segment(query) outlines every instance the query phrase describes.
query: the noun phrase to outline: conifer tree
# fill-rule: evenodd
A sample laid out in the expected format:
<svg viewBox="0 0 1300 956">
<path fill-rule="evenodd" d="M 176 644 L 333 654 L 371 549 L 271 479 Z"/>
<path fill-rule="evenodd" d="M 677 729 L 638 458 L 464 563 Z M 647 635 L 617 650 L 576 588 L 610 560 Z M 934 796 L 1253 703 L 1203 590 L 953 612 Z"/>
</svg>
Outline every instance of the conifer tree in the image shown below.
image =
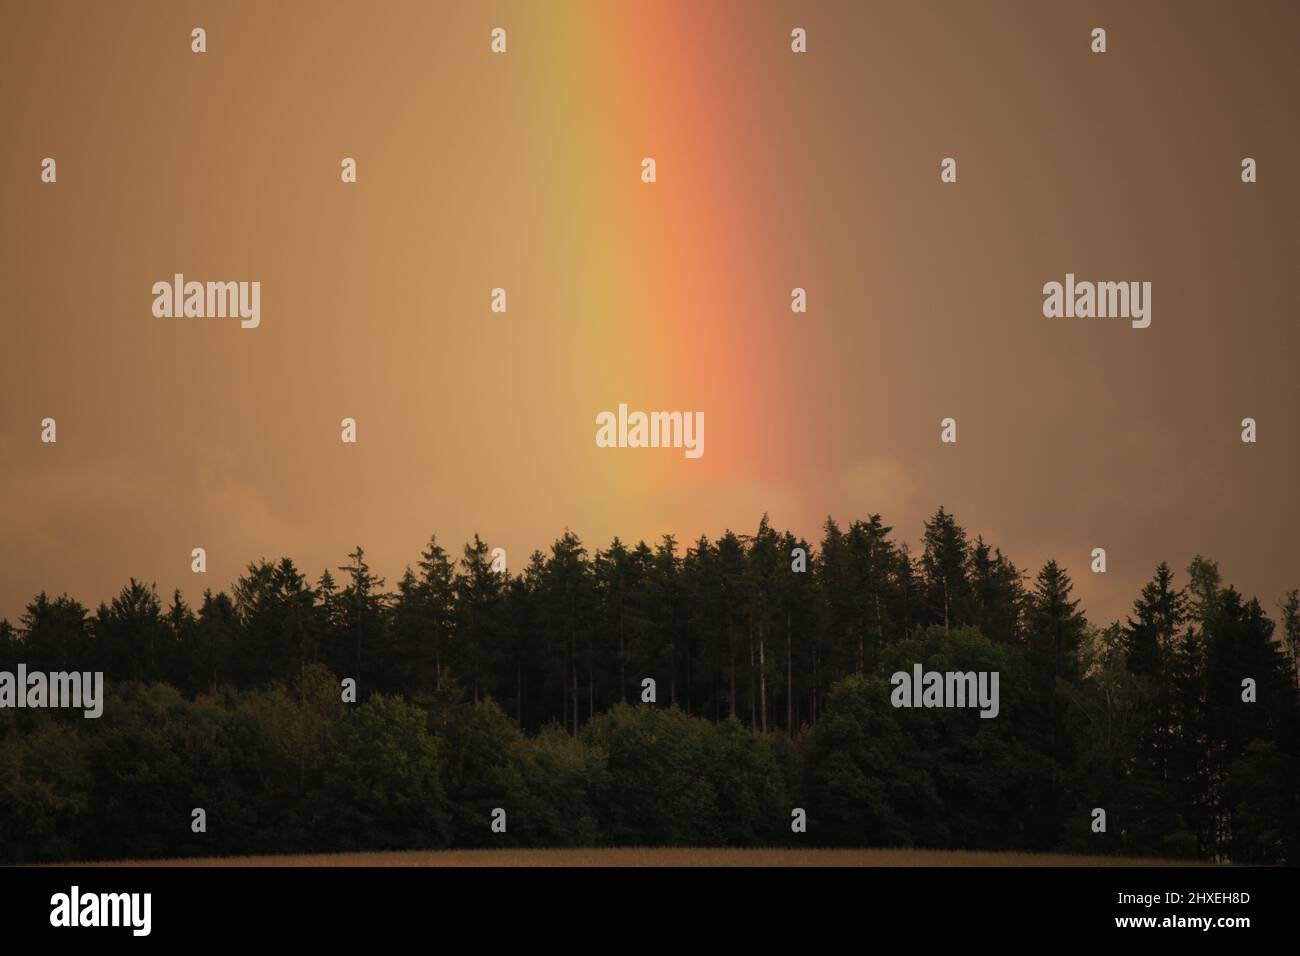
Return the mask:
<svg viewBox="0 0 1300 956">
<path fill-rule="evenodd" d="M 953 516 L 940 507 L 934 516 L 925 522 L 921 566 L 931 621 L 940 625 L 947 630 L 967 623 L 966 602 L 969 591 L 967 576 L 968 557 L 970 548 L 965 532 L 956 522 Z"/>
</svg>

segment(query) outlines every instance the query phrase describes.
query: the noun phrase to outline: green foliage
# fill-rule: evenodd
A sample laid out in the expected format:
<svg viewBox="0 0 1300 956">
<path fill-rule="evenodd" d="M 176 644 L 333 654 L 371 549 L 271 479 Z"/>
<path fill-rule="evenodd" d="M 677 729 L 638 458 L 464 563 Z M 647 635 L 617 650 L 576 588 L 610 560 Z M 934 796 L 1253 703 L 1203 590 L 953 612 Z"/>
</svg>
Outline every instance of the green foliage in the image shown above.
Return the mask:
<svg viewBox="0 0 1300 956">
<path fill-rule="evenodd" d="M 618 845 L 762 845 L 778 841 L 789 820 L 790 808 L 772 750 L 761 736 L 752 734 L 735 720 L 714 723 L 688 717 L 680 710 L 620 704 L 598 717 L 584 731 L 583 740 L 605 755 L 603 785 L 594 791 L 594 801 L 607 843 Z"/>
<path fill-rule="evenodd" d="M 825 714 L 817 725 L 809 757 L 809 827 L 815 834 L 825 834 L 825 842 L 857 846 L 909 846 L 917 844 L 916 822 L 930 821 L 942 830 L 942 806 L 928 773 L 911 765 L 909 741 L 889 701 L 889 683 L 876 676 L 852 676 L 834 687 L 827 699 Z"/>
<path fill-rule="evenodd" d="M 509 808 L 509 833 L 513 845 L 544 847 L 593 846 L 603 841 L 593 798 L 609 786 L 604 753 L 571 736 L 556 725 L 545 729 L 534 739 L 517 736 L 511 743 L 508 763 L 512 771 L 507 778 L 507 794 L 502 805 Z"/>
<path fill-rule="evenodd" d="M 682 551 L 673 537 L 590 552 L 571 531 L 510 574 L 492 568 L 492 548 L 476 536 L 456 562 L 433 539 L 389 595 L 357 547 L 336 579 L 326 570 L 312 586 L 290 560 L 252 562 L 227 594 L 206 592 L 196 609 L 135 579 L 92 613 L 70 597 L 37 595 L 16 626 L 0 620 L 0 670 L 103 670 L 107 689 L 101 719 L 52 710 L 0 710 L 0 862 L 473 846 L 694 845 L 838 845 L 1050 850 L 1297 863 L 1300 847 L 1300 591 L 1284 596 L 1277 630 L 1258 602 L 1223 584 L 1217 564 L 1197 555 L 1182 588 L 1162 563 L 1123 624 L 1089 626 L 1065 569 L 1049 560 L 1030 584 L 1008 559 L 941 509 L 926 523 L 922 554 L 915 559 L 877 514 L 842 528 L 828 517 L 817 549 L 762 518 L 754 532 L 699 539 Z M 919 664 L 924 671 L 998 673 L 999 716 L 984 720 L 976 708 L 894 708 L 889 676 Z M 341 702 L 340 678 L 357 679 L 359 703 Z M 1107 809 L 1107 833 L 1090 831 L 1092 808 Z M 808 833 L 790 831 L 794 807 L 808 811 Z M 644 678 L 655 679 L 658 703 L 639 700 Z M 194 807 L 207 810 L 208 832 L 191 831 Z M 496 807 L 508 812 L 504 834 L 489 828 Z M 1254 681 L 1255 702 L 1243 701 L 1243 678 Z"/>
<path fill-rule="evenodd" d="M 80 828 L 90 800 L 91 775 L 75 731 L 65 722 L 45 721 L 24 738 L 12 735 L 14 719 L 8 715 L 3 722 L 9 726 L 0 734 L 0 828 L 0 846 L 5 862 L 13 863 L 37 861 L 45 859 L 67 860 L 80 858 L 85 852 L 79 842 Z"/>
<path fill-rule="evenodd" d="M 977 709 L 896 709 L 890 704 L 891 684 L 883 677 L 851 678 L 836 686 L 815 731 L 808 767 L 818 830 L 843 845 L 1023 848 L 1024 793 L 1035 773 L 1043 772 L 1044 758 L 1020 730 L 1030 695 L 1025 651 L 990 642 L 973 627 L 947 631 L 937 624 L 886 650 L 883 673 L 910 672 L 917 662 L 926 670 L 999 672 L 1000 715 L 994 719 L 981 718 Z"/>
<path fill-rule="evenodd" d="M 327 759 L 323 774 L 326 785 L 320 807 L 322 818 L 316 823 L 319 834 L 332 835 L 338 849 L 422 849 L 446 845 L 450 831 L 441 791 L 440 741 L 429 733 L 426 714 L 401 699 L 375 694 L 367 702 L 347 710 L 338 722 L 336 747 Z"/>
</svg>

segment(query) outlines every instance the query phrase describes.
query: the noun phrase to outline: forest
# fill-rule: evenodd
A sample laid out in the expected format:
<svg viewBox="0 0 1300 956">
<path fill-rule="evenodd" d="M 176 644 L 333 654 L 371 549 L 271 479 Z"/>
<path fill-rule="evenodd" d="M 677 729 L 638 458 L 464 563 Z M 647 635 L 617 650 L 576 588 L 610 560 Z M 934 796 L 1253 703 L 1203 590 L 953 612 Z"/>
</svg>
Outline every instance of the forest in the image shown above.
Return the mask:
<svg viewBox="0 0 1300 956">
<path fill-rule="evenodd" d="M 828 518 L 816 546 L 761 521 L 754 533 L 631 545 L 618 540 L 592 552 L 569 530 L 515 574 L 494 570 L 490 546 L 476 536 L 456 557 L 433 539 L 391 589 L 369 569 L 362 547 L 312 581 L 289 559 L 253 561 L 228 591 L 205 591 L 196 607 L 134 579 L 93 611 L 70 596 L 36 595 L 17 622 L 0 621 L 0 669 L 103 671 L 103 716 L 92 721 L 67 710 L 0 710 L 0 862 L 497 846 L 866 846 L 1051 851 L 1256 863 L 1300 862 L 1300 593 L 1274 598 L 1274 613 L 1222 580 L 1216 563 L 1196 555 L 1181 574 L 1160 563 L 1123 622 L 1089 623 L 1066 570 L 1052 560 L 1031 576 L 941 508 L 926 522 L 916 554 L 876 515 L 843 526 Z M 889 674 L 918 665 L 941 671 L 998 671 L 1000 713 L 891 707 Z M 506 833 L 488 826 L 495 807 L 508 811 Z M 791 829 L 794 808 L 806 810 L 806 833 Z M 192 809 L 205 809 L 206 832 L 191 829 Z M 356 681 L 357 701 L 344 702 L 340 681 Z M 654 704 L 641 698 L 646 677 L 658 687 Z M 1106 831 L 1093 828 L 1095 808 L 1106 810 Z"/>
</svg>

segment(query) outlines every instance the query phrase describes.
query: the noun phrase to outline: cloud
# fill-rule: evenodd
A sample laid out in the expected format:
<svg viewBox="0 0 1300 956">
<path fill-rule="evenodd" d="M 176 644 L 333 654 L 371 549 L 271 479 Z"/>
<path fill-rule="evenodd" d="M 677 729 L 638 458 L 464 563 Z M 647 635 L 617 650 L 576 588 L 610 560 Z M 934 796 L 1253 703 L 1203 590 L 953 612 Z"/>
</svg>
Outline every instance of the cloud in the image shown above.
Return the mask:
<svg viewBox="0 0 1300 956">
<path fill-rule="evenodd" d="M 888 456 L 874 455 L 860 460 L 842 471 L 837 478 L 835 499 L 841 513 L 855 517 L 862 517 L 879 512 L 889 520 L 900 520 L 911 513 L 911 506 L 916 496 L 917 486 L 899 461 Z"/>
</svg>

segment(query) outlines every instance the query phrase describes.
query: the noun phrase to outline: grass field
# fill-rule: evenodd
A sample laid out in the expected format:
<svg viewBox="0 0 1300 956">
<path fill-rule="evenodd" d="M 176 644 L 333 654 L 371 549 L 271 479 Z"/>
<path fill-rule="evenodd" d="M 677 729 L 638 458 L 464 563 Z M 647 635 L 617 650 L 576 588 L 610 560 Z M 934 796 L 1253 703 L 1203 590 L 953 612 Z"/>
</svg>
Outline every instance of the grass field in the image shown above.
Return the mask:
<svg viewBox="0 0 1300 956">
<path fill-rule="evenodd" d="M 715 867 L 748 866 L 925 867 L 1054 867 L 1173 866 L 1186 864 L 1171 860 L 1072 855 L 900 849 L 754 849 L 629 847 L 625 848 L 463 850 L 202 858 L 126 861 L 98 864 L 110 866 L 293 866 L 506 867 L 649 867 L 698 866 Z"/>
</svg>

